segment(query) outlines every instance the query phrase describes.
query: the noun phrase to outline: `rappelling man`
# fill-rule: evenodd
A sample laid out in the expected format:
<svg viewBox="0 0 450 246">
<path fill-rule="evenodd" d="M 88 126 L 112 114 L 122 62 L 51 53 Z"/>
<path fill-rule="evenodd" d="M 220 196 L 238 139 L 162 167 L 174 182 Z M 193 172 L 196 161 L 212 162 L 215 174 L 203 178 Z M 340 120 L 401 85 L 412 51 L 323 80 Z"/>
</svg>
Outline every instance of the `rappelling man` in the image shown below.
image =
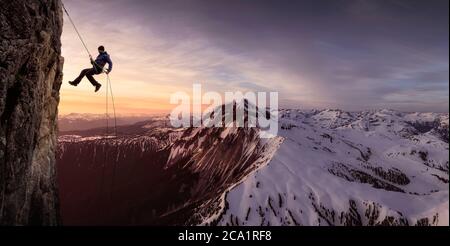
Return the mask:
<svg viewBox="0 0 450 246">
<path fill-rule="evenodd" d="M 92 68 L 87 68 L 81 71 L 80 75 L 74 80 L 69 82 L 70 85 L 76 86 L 80 83 L 84 76 L 86 76 L 90 82 L 95 88 L 95 92 L 96 92 L 101 88 L 101 84 L 94 79 L 93 75 L 97 75 L 102 73 L 104 71 L 104 67 L 107 63 L 109 68 L 105 69 L 105 73 L 108 74 L 112 71 L 113 64 L 111 59 L 109 55 L 105 50 L 104 46 L 99 46 L 98 49 L 99 54 L 95 60 L 96 61 L 93 60 L 91 56 L 90 57 L 90 61 L 93 66 Z"/>
</svg>

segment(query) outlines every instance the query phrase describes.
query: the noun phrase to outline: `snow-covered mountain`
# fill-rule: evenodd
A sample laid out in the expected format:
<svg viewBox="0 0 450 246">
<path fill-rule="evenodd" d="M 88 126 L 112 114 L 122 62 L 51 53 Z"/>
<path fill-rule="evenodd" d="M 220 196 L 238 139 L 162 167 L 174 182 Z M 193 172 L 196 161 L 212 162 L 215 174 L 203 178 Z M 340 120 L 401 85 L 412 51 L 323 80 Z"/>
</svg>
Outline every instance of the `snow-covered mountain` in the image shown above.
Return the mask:
<svg viewBox="0 0 450 246">
<path fill-rule="evenodd" d="M 449 225 L 449 157 L 448 114 L 424 113 L 403 113 L 390 110 L 382 110 L 352 113 L 338 110 L 307 111 L 293 110 L 282 110 L 281 127 L 279 134 L 285 139 L 271 161 L 265 166 L 254 172 L 242 183 L 233 189 L 227 196 L 228 207 L 218 223 L 222 225 L 427 225 Z"/>
<path fill-rule="evenodd" d="M 175 129 L 167 126 L 169 121 L 159 118 L 131 125 L 117 127 L 118 137 L 102 135 L 106 129 L 93 129 L 60 136 L 57 154 L 58 174 L 62 218 L 64 224 L 69 225 L 188 225 L 206 223 L 218 217 L 225 208 L 225 194 L 255 169 L 266 164 L 272 157 L 281 142 L 282 138 L 260 139 L 258 129 L 230 128 L 191 128 Z"/>
<path fill-rule="evenodd" d="M 69 113 L 71 114 L 59 115 L 58 118 L 58 125 L 59 131 L 65 132 L 70 131 L 75 131 L 91 129 L 95 128 L 102 127 L 106 124 L 106 114 L 75 113 Z M 143 121 L 148 120 L 155 117 L 154 115 L 136 114 L 130 114 L 124 115 L 116 114 L 116 123 L 119 125 L 127 125 L 132 124 Z M 114 124 L 114 117 L 112 113 L 109 116 L 109 124 Z"/>
<path fill-rule="evenodd" d="M 156 117 L 146 121 L 118 127 L 118 137 L 104 136 L 104 128 L 68 132 L 60 135 L 57 157 L 63 223 L 68 224 L 108 224 L 257 225 L 435 225 L 448 225 L 449 193 L 448 114 L 426 113 L 404 113 L 391 110 L 379 110 L 360 112 L 346 112 L 338 110 L 280 110 L 278 138 L 261 139 L 259 130 L 254 128 L 172 128 L 166 118 Z"/>
</svg>

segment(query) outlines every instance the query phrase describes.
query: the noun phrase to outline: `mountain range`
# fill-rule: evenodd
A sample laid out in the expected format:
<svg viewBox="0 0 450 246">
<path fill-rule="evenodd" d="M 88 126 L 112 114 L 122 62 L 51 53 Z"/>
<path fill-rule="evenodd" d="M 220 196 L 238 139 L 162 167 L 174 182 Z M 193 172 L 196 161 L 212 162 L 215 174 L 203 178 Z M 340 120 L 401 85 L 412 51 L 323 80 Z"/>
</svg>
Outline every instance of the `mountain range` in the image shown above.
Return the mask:
<svg viewBox="0 0 450 246">
<path fill-rule="evenodd" d="M 167 117 L 155 116 L 130 124 L 118 125 L 116 137 L 103 128 L 59 130 L 57 164 L 62 219 L 65 225 L 284 225 L 448 225 L 449 192 L 448 113 L 408 113 L 385 109 L 359 112 L 349 112 L 333 109 L 311 110 L 280 109 L 278 137 L 268 139 L 260 138 L 261 131 L 257 128 L 236 128 L 228 127 L 206 128 L 172 128 Z M 85 116 L 82 122 L 89 122 L 89 117 Z M 72 119 L 74 126 L 77 119 Z"/>
</svg>

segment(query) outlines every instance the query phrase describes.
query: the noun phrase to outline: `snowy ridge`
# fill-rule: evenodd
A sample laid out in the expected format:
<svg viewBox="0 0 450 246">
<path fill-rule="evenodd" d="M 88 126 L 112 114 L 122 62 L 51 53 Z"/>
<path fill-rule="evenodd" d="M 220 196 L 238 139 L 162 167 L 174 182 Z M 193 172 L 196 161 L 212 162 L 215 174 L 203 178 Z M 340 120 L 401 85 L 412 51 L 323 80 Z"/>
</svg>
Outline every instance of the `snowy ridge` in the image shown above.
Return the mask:
<svg viewBox="0 0 450 246">
<path fill-rule="evenodd" d="M 198 203 L 198 199 L 194 199 L 183 206 L 178 208 L 174 211 L 170 211 L 166 214 L 171 214 L 193 204 L 198 204 L 194 210 L 190 220 L 188 224 L 199 224 L 204 225 L 216 223 L 217 218 L 221 215 L 226 206 L 225 199 L 225 195 L 230 189 L 244 180 L 253 171 L 267 164 L 275 153 L 283 139 L 278 137 L 269 140 L 259 138 L 258 129 L 240 128 L 190 128 L 185 130 L 183 135 L 170 146 L 170 153 L 165 166 L 166 169 L 183 162 L 182 168 L 188 168 L 191 172 L 200 174 L 202 178 L 196 186 L 191 188 L 191 193 L 198 194 L 202 194 L 202 202 Z M 216 195 L 209 196 L 212 190 Z M 206 201 L 204 197 L 210 197 Z"/>
<path fill-rule="evenodd" d="M 68 113 L 70 114 L 65 114 L 59 115 L 59 119 L 76 120 L 90 120 L 105 119 L 105 114 L 101 114 L 83 113 Z M 141 118 L 155 118 L 155 114 L 116 114 L 116 117 L 121 118 L 127 117 L 132 118 L 132 117 Z"/>
<path fill-rule="evenodd" d="M 166 118 L 139 123 L 129 126 L 122 126 L 117 128 L 118 136 L 104 136 L 105 129 L 92 129 L 60 136 L 57 157 L 61 177 L 62 202 L 66 217 L 70 224 L 114 224 L 118 222 L 130 224 L 198 225 L 197 224 L 213 224 L 225 208 L 224 195 L 232 187 L 239 183 L 254 170 L 268 164 L 283 138 L 263 139 L 259 138 L 259 130 L 255 128 L 227 128 L 223 127 L 203 128 L 168 128 Z M 87 215 L 105 205 L 112 210 L 110 214 L 80 217 L 79 213 Z M 77 180 L 86 180 L 86 175 L 91 175 L 90 181 L 85 181 L 82 188 Z M 86 201 L 90 201 L 90 206 L 82 206 Z M 109 196 L 111 200 L 100 199 L 105 196 Z M 119 199 L 124 196 L 129 198 Z"/>
<path fill-rule="evenodd" d="M 222 225 L 414 225 L 448 225 L 449 196 L 448 114 L 426 113 L 404 113 L 386 109 L 362 112 L 346 112 L 339 110 L 281 110 L 280 115 L 280 127 L 279 134 L 285 139 L 268 165 L 250 174 L 248 178 L 229 192 L 226 199 L 228 206 L 218 222 Z"/>
<path fill-rule="evenodd" d="M 66 221 L 75 225 L 83 224 L 186 225 L 448 225 L 448 191 L 449 175 L 448 136 L 448 114 L 424 113 L 404 113 L 386 109 L 360 112 L 347 112 L 339 110 L 328 109 L 307 111 L 297 110 L 280 110 L 278 138 L 262 139 L 258 128 L 171 128 L 166 117 L 158 118 L 118 127 L 118 137 L 104 136 L 105 128 L 68 132 L 59 137 L 57 159 L 61 176 L 62 202 Z M 105 207 L 111 209 L 95 217 L 90 214 Z M 84 205 L 89 200 L 89 207 Z M 79 180 L 84 180 L 80 186 Z"/>
<path fill-rule="evenodd" d="M 104 127 L 107 119 L 105 114 L 92 114 L 84 113 L 86 114 L 72 113 L 65 115 L 58 115 L 58 121 L 59 131 L 62 132 L 74 131 L 91 129 L 93 128 Z M 166 118 L 166 116 L 162 115 L 129 114 L 123 115 L 118 113 L 115 118 L 117 125 L 128 125 L 133 124 L 137 122 L 153 120 L 160 120 Z M 109 114 L 109 120 L 110 124 L 114 122 L 114 116 Z"/>
<path fill-rule="evenodd" d="M 119 146 L 117 154 L 126 153 L 126 150 L 132 148 L 137 148 L 141 150 L 141 152 L 152 151 L 159 151 L 165 148 L 176 139 L 180 137 L 180 132 L 165 128 L 157 128 L 147 135 L 127 135 L 123 136 L 105 135 L 84 136 L 76 135 L 63 135 L 58 137 L 58 155 L 64 155 L 65 147 L 69 144 L 74 145 L 78 145 L 81 147 L 87 145 L 98 146 L 102 146 L 106 145 L 111 146 Z"/>
</svg>

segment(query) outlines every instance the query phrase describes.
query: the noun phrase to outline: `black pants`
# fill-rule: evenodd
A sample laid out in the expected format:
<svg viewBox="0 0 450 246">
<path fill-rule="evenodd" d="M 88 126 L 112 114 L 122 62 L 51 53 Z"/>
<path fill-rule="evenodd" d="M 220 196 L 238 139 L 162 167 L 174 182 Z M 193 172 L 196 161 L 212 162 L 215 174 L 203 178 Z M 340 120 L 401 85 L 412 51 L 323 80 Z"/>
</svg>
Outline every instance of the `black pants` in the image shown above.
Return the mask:
<svg viewBox="0 0 450 246">
<path fill-rule="evenodd" d="M 94 68 L 89 68 L 82 70 L 80 74 L 73 82 L 77 84 L 79 84 L 85 75 L 87 78 L 90 82 L 90 83 L 95 86 L 100 84 L 94 79 L 93 75 L 96 75 L 101 73 L 101 70 L 100 69 L 96 69 L 93 67 Z M 99 70 L 100 72 L 98 72 Z"/>
</svg>

